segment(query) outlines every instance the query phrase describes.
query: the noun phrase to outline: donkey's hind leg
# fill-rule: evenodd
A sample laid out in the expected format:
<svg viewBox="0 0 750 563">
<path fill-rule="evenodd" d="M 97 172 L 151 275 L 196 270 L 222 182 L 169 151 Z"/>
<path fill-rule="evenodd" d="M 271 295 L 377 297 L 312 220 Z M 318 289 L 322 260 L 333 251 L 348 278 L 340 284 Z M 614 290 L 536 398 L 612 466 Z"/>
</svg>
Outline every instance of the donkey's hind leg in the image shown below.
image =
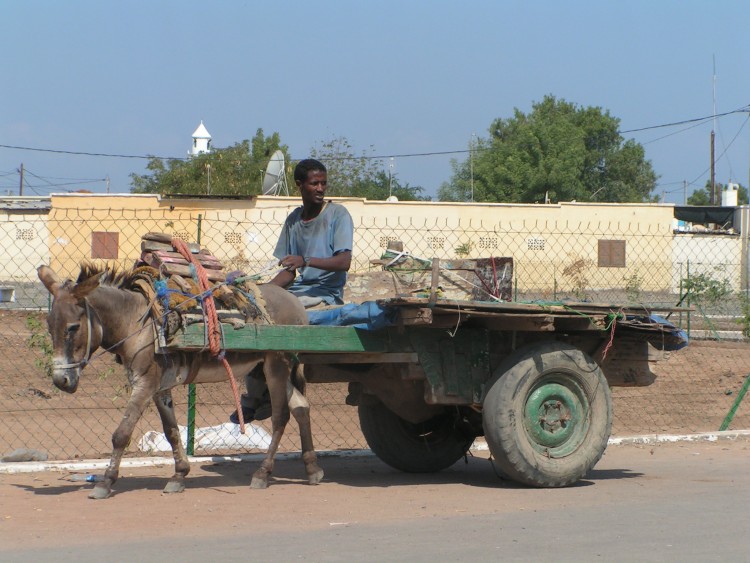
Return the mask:
<svg viewBox="0 0 750 563">
<path fill-rule="evenodd" d="M 298 424 L 300 432 L 302 456 L 308 478 L 309 484 L 316 485 L 320 483 L 324 475 L 323 471 L 317 463 L 317 457 L 314 449 L 311 426 L 310 415 L 310 407 L 307 398 L 289 382 L 288 386 L 290 395 L 289 404 L 290 409 Z"/>
<path fill-rule="evenodd" d="M 175 466 L 175 472 L 168 482 L 163 491 L 165 493 L 180 493 L 184 491 L 185 487 L 185 478 L 188 474 L 190 470 L 190 465 L 180 438 L 179 430 L 174 412 L 172 396 L 170 390 L 165 390 L 159 392 L 154 395 L 154 401 L 161 419 L 164 433 L 168 440 L 172 449 Z"/>
<path fill-rule="evenodd" d="M 274 459 L 290 415 L 287 397 L 287 385 L 291 371 L 291 361 L 282 353 L 266 353 L 264 360 L 264 372 L 269 390 L 272 408 L 272 435 L 271 442 L 261 466 L 253 475 L 250 488 L 263 489 L 268 486 L 268 480 L 274 469 Z"/>
</svg>

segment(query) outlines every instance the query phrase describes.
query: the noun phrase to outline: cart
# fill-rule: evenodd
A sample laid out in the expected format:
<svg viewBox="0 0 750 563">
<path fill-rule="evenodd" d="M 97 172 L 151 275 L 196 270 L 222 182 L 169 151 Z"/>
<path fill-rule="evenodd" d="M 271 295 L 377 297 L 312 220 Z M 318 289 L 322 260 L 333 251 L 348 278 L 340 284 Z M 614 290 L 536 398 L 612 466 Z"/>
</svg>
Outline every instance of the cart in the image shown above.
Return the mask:
<svg viewBox="0 0 750 563">
<path fill-rule="evenodd" d="M 505 477 L 532 487 L 567 487 L 586 475 L 604 453 L 613 424 L 610 387 L 648 385 L 655 380 L 652 364 L 688 343 L 685 334 L 643 307 L 574 302 L 539 303 L 440 300 L 434 293 L 426 297 L 396 297 L 359 304 L 360 310 L 341 308 L 342 315 L 328 324 L 289 326 L 251 324 L 238 328 L 223 324 L 222 349 L 241 351 L 277 350 L 296 353 L 309 383 L 349 382 L 347 404 L 358 407 L 361 429 L 372 451 L 386 464 L 405 472 L 436 472 L 448 467 L 465 456 L 475 439 L 484 436 L 497 467 Z M 200 323 L 182 327 L 166 345 L 167 350 L 195 351 L 207 348 L 204 326 Z M 355 324 L 344 324 L 340 317 L 357 318 Z"/>
</svg>

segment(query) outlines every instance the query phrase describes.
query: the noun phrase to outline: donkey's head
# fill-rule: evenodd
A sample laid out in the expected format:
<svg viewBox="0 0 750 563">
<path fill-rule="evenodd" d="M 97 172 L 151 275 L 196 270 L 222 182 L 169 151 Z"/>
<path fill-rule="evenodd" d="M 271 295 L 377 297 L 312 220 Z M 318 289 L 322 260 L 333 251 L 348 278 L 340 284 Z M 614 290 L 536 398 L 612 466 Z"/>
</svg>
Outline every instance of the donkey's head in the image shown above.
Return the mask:
<svg viewBox="0 0 750 563">
<path fill-rule="evenodd" d="M 86 297 L 99 286 L 99 276 L 93 276 L 76 284 L 70 280 L 61 282 L 53 270 L 47 266 L 39 266 L 37 275 L 53 297 L 52 305 L 47 321 L 53 345 L 53 382 L 59 389 L 71 393 L 76 392 L 82 368 L 88 363 L 92 352 L 101 345 L 102 335 L 101 323 Z"/>
</svg>

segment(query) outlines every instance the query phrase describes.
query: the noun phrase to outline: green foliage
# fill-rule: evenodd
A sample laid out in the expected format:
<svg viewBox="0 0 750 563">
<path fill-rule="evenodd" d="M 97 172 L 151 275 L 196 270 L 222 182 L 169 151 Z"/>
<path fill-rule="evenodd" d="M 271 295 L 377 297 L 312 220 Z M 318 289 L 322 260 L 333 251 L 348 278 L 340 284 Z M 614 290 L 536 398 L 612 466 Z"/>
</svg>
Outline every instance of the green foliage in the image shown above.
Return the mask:
<svg viewBox="0 0 750 563">
<path fill-rule="evenodd" d="M 345 137 L 336 137 L 330 140 L 321 142 L 319 147 L 312 147 L 311 157 L 319 160 L 325 164 L 328 172 L 328 183 L 327 196 L 350 196 L 367 198 L 369 200 L 384 200 L 393 194 L 401 201 L 430 200 L 428 196 L 423 196 L 424 188 L 417 186 L 411 186 L 407 183 L 401 183 L 396 176 L 385 171 L 382 160 L 373 157 L 366 152 L 356 156 L 350 143 Z M 371 146 L 369 153 L 374 152 Z"/>
<path fill-rule="evenodd" d="M 474 243 L 470 241 L 459 245 L 454 248 L 456 255 L 461 258 L 464 258 L 469 255 L 472 251 L 474 247 Z"/>
<path fill-rule="evenodd" d="M 710 205 L 710 199 L 708 191 L 702 188 L 695 191 L 692 195 L 688 197 L 687 202 L 688 205 L 701 206 L 706 206 Z"/>
<path fill-rule="evenodd" d="M 395 175 L 390 176 L 383 170 L 377 172 L 374 178 L 355 184 L 350 195 L 357 197 L 362 197 L 372 201 L 377 200 L 386 200 L 389 196 L 394 196 L 400 201 L 429 201 L 431 197 L 423 195 L 424 189 L 418 186 L 411 186 L 407 183 L 401 183 Z"/>
<path fill-rule="evenodd" d="M 572 262 L 563 269 L 562 275 L 571 282 L 573 292 L 577 299 L 584 302 L 588 297 L 586 289 L 589 285 L 588 270 L 593 264 L 592 260 L 577 256 L 571 256 Z"/>
<path fill-rule="evenodd" d="M 745 292 L 739 292 L 737 295 L 741 306 L 742 316 L 735 321 L 742 326 L 742 334 L 746 337 L 750 337 L 750 296 Z"/>
<path fill-rule="evenodd" d="M 528 203 L 549 201 L 573 201 L 638 202 L 656 200 L 651 194 L 656 184 L 656 176 L 642 146 L 632 140 L 625 141 L 619 133 L 619 120 L 597 106 L 584 108 L 549 95 L 539 103 L 533 104 L 531 113 L 527 115 L 515 108 L 513 118 L 495 120 L 490 126 L 488 139 L 478 139 L 469 158 L 464 162 L 453 161 L 453 178 L 439 189 L 439 199 L 443 201 L 465 201 L 471 198 L 473 176 L 473 196 L 475 201 Z"/>
<path fill-rule="evenodd" d="M 729 280 L 725 278 L 720 280 L 715 278 L 709 273 L 703 273 L 691 276 L 682 280 L 682 284 L 684 289 L 690 296 L 693 301 L 701 304 L 714 305 L 729 296 L 732 292 Z"/>
<path fill-rule="evenodd" d="M 164 161 L 158 158 L 151 158 L 147 166 L 149 173 L 143 175 L 131 174 L 131 192 L 138 193 L 182 194 L 191 195 L 252 195 L 261 193 L 262 175 L 273 152 L 278 149 L 283 150 L 288 164 L 288 148 L 281 144 L 278 132 L 266 137 L 262 129 L 258 129 L 252 140 L 244 140 L 230 147 L 213 149 L 210 153 L 197 155 L 186 160 L 175 159 Z M 287 172 L 288 182 L 293 185 L 291 175 Z"/>
<path fill-rule="evenodd" d="M 42 355 L 35 360 L 35 365 L 43 371 L 48 377 L 52 377 L 53 360 L 53 347 L 49 333 L 44 323 L 37 316 L 26 316 L 26 325 L 31 333 L 27 341 L 28 347 L 33 350 L 38 350 Z"/>
<path fill-rule="evenodd" d="M 711 205 L 710 200 L 710 179 L 704 188 L 697 189 L 687 198 L 687 205 L 704 206 Z M 739 183 L 738 194 L 738 205 L 748 205 L 750 201 L 747 188 L 740 184 Z M 715 183 L 717 198 L 716 205 L 720 205 L 721 202 L 720 197 L 725 185 L 720 183 Z"/>
<path fill-rule="evenodd" d="M 633 274 L 624 277 L 626 296 L 629 303 L 639 303 L 644 279 L 640 276 L 637 270 Z"/>
<path fill-rule="evenodd" d="M 750 204 L 750 196 L 746 187 L 739 183 L 738 192 L 738 205 L 746 205 Z"/>
<path fill-rule="evenodd" d="M 313 147 L 310 153 L 311 157 L 323 162 L 327 169 L 328 185 L 327 194 L 333 196 L 340 196 L 351 195 L 358 185 L 372 181 L 382 167 L 382 162 L 372 158 L 365 152 L 360 155 L 355 155 L 348 139 L 344 137 L 335 137 L 329 140 L 321 141 L 319 146 Z M 370 153 L 374 149 L 370 147 Z"/>
</svg>

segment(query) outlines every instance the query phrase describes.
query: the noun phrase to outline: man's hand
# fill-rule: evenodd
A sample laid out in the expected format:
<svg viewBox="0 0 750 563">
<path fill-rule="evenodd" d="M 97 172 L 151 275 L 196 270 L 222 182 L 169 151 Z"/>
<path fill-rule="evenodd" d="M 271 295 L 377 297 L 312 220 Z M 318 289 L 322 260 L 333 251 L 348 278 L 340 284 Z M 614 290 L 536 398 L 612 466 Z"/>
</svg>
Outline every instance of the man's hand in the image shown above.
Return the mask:
<svg viewBox="0 0 750 563">
<path fill-rule="evenodd" d="M 295 255 L 287 255 L 278 262 L 278 265 L 283 268 L 270 282 L 274 284 L 285 288 L 291 285 L 295 278 L 297 269 L 304 266 L 304 257 Z"/>
<path fill-rule="evenodd" d="M 283 268 L 270 282 L 283 287 L 287 287 L 293 282 L 296 275 L 296 270 L 306 266 L 316 268 L 327 271 L 348 271 L 351 264 L 351 251 L 345 251 L 328 258 L 312 257 L 308 257 L 308 263 L 305 265 L 305 257 L 297 255 L 288 255 L 281 259 L 278 264 Z"/>
<path fill-rule="evenodd" d="M 288 255 L 279 261 L 279 265 L 286 271 L 293 272 L 300 268 L 304 267 L 304 257 L 295 255 Z"/>
</svg>

